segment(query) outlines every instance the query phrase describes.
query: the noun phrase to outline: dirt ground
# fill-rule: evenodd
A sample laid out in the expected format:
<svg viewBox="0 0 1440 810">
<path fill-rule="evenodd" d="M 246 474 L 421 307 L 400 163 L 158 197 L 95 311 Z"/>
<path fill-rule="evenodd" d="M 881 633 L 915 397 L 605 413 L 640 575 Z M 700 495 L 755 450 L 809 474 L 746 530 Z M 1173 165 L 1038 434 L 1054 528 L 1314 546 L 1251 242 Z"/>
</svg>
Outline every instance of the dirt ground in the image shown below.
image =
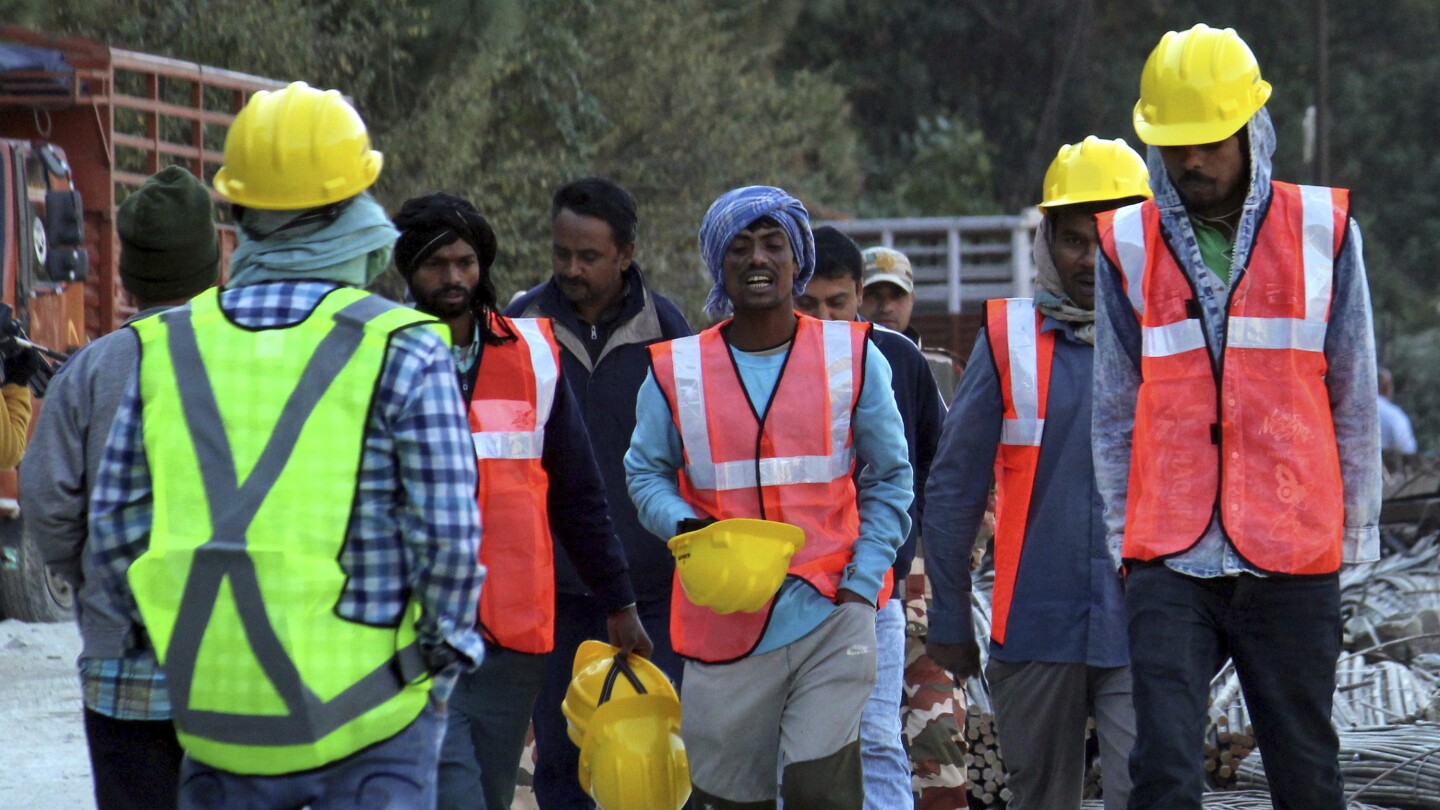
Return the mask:
<svg viewBox="0 0 1440 810">
<path fill-rule="evenodd" d="M 0 753 L 0 810 L 94 810 L 89 767 L 81 715 L 82 706 L 75 663 L 80 647 L 78 631 L 72 623 L 34 624 L 0 620 Z M 535 805 L 529 787 L 518 788 L 513 810 L 531 810 Z M 521 780 L 528 783 L 528 772 Z"/>
<path fill-rule="evenodd" d="M 0 768 L 0 810 L 29 810 L 43 808 L 59 810 L 94 809 L 81 714 L 81 702 L 75 660 L 80 648 L 79 634 L 73 623 L 51 624 L 28 624 L 6 619 L 0 622 L 0 747 L 4 751 Z"/>
</svg>

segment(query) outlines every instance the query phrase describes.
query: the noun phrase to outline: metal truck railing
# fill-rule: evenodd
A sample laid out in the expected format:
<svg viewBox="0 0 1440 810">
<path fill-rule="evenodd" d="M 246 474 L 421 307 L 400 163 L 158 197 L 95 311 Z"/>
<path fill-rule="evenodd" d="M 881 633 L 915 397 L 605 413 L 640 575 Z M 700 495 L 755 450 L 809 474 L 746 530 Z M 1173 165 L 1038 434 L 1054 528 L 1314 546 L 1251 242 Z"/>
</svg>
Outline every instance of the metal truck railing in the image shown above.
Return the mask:
<svg viewBox="0 0 1440 810">
<path fill-rule="evenodd" d="M 904 252 L 911 261 L 915 274 L 915 314 L 912 321 L 930 345 L 943 346 L 963 358 L 967 356 L 979 325 L 983 301 L 993 298 L 1032 296 L 1034 269 L 1030 251 L 1040 216 L 1036 209 L 1015 215 L 838 220 L 826 223 L 849 235 L 863 248 L 881 244 Z"/>
<path fill-rule="evenodd" d="M 851 236 L 862 248 L 880 244 L 904 252 L 910 259 L 915 272 L 917 310 L 955 314 L 978 310 L 980 303 L 990 298 L 1031 296 L 1034 271 L 1030 250 L 1039 215 L 1033 209 L 1028 213 L 1017 215 L 846 220 L 826 223 Z"/>
<path fill-rule="evenodd" d="M 184 61 L 114 48 L 97 41 L 52 36 L 12 26 L 0 27 L 0 40 L 64 58 L 41 70 L 10 70 L 0 73 L 0 136 L 51 141 L 65 150 L 84 201 L 87 242 L 92 268 L 86 291 L 86 330 L 92 338 L 114 329 L 129 312 L 122 299 L 115 270 L 118 253 L 113 225 L 116 206 L 150 175 L 171 164 L 181 164 L 208 183 L 223 160 L 222 150 L 226 129 L 252 92 L 283 87 L 282 82 Z M 234 237 L 222 227 L 223 256 L 226 260 Z"/>
</svg>

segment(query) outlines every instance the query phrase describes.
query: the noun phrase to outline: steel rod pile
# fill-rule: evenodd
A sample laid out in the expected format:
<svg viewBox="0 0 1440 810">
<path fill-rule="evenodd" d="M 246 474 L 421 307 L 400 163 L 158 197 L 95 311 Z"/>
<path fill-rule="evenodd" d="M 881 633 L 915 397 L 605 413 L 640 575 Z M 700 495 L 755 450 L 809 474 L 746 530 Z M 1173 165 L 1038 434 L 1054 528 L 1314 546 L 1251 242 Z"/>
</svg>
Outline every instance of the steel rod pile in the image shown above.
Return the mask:
<svg viewBox="0 0 1440 810">
<path fill-rule="evenodd" d="M 1406 553 L 1387 556 L 1376 562 L 1341 568 L 1341 614 L 1346 617 L 1345 630 L 1355 646 L 1363 647 L 1388 641 L 1379 628 L 1396 617 L 1426 611 L 1440 611 L 1440 569 L 1435 564 L 1440 555 L 1440 535 L 1432 534 L 1417 541 Z"/>
<path fill-rule="evenodd" d="M 1368 662 L 1359 654 L 1342 657 L 1337 668 L 1337 691 L 1332 717 L 1339 728 L 1361 728 L 1406 723 L 1425 718 L 1431 710 L 1436 683 L 1434 675 L 1425 669 L 1408 667 L 1393 661 Z"/>
<path fill-rule="evenodd" d="M 1261 791 L 1235 791 L 1233 792 L 1213 792 L 1204 794 L 1202 803 L 1205 810 L 1271 810 L 1272 806 L 1268 793 Z M 1347 803 L 1347 810 L 1385 810 L 1381 806 L 1354 801 Z M 1102 800 L 1086 800 L 1081 805 L 1084 810 L 1103 810 L 1104 805 Z"/>
<path fill-rule="evenodd" d="M 1340 731 L 1340 767 L 1347 796 L 1381 806 L 1409 810 L 1440 810 L 1440 724 L 1426 722 L 1400 726 Z M 1268 785 L 1260 757 L 1251 757 L 1243 763 L 1237 772 L 1237 784 L 1245 788 L 1264 790 Z"/>
</svg>

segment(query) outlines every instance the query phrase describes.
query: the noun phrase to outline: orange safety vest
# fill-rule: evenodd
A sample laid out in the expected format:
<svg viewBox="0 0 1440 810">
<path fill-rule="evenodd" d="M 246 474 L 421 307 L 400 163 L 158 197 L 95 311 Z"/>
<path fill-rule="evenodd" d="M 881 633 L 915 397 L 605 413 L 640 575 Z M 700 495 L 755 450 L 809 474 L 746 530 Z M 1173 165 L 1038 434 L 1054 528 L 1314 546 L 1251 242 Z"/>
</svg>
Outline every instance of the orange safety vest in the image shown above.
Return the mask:
<svg viewBox="0 0 1440 810">
<path fill-rule="evenodd" d="M 650 346 L 654 376 L 667 401 L 683 447 L 685 464 L 679 475 L 679 492 L 699 515 L 717 518 L 757 518 L 791 523 L 805 530 L 806 544 L 793 558 L 787 575 L 801 578 L 827 598 L 834 598 L 860 529 L 853 474 L 855 459 L 851 421 L 861 390 L 870 324 L 798 317 L 797 331 L 764 418 L 750 402 L 722 333 L 728 321 L 692 336 Z M 682 656 L 707 663 L 729 663 L 749 655 L 761 640 L 775 600 L 757 612 L 722 614 L 689 601 L 677 576 L 673 586 L 671 630 L 673 648 Z M 882 606 L 891 589 L 892 576 L 888 570 L 880 595 Z"/>
<path fill-rule="evenodd" d="M 1165 241 L 1157 207 L 1150 201 L 1098 215 L 1104 255 L 1122 272 L 1124 288 L 1142 329 L 1141 381 L 1136 406 L 1123 552 L 1125 560 L 1151 561 L 1181 553 L 1196 545 L 1217 512 L 1223 529 L 1241 557 L 1264 571 L 1287 574 L 1322 574 L 1337 571 L 1342 560 L 1343 492 L 1337 446 L 1325 378 L 1327 362 L 1323 351 L 1334 280 L 1334 264 L 1346 237 L 1349 199 L 1347 190 L 1273 182 L 1271 202 L 1258 231 L 1248 264 L 1233 283 L 1220 362 L 1213 363 L 1194 290 Z"/>
<path fill-rule="evenodd" d="M 1055 333 L 1041 333 L 1042 316 L 1030 298 L 996 299 L 986 302 L 987 338 L 999 378 L 1004 409 L 1001 435 L 994 470 L 997 491 L 994 542 L 995 576 L 992 597 L 991 640 L 1003 644 L 1025 538 L 1031 497 L 1038 464 L 1047 406 Z"/>
<path fill-rule="evenodd" d="M 478 561 L 488 569 L 479 603 L 479 624 L 487 641 L 508 649 L 531 654 L 547 653 L 553 648 L 555 597 L 553 551 L 548 515 L 548 476 L 542 465 L 546 423 L 551 415 L 559 374 L 561 355 L 548 319 L 510 319 L 491 314 L 492 330 L 503 333 L 508 326 L 516 341 L 484 346 L 469 409 L 469 425 L 479 468 L 478 499 L 483 531 Z"/>
</svg>

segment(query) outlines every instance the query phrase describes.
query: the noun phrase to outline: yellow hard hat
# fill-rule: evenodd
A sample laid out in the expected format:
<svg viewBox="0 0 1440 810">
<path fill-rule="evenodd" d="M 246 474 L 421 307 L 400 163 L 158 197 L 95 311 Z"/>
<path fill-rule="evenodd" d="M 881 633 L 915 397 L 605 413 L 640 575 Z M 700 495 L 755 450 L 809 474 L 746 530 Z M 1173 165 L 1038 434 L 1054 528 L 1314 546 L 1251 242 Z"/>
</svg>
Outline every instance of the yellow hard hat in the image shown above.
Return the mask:
<svg viewBox="0 0 1440 810">
<path fill-rule="evenodd" d="M 1105 140 L 1089 135 L 1081 143 L 1063 145 L 1045 173 L 1041 208 L 1142 197 L 1149 198 L 1153 196 L 1148 183 L 1148 172 L 1144 159 L 1122 139 Z"/>
<path fill-rule="evenodd" d="M 581 745 L 597 708 L 608 701 L 645 694 L 666 696 L 678 702 L 678 695 L 669 679 L 655 664 L 640 656 L 619 657 L 619 648 L 599 641 L 588 640 L 581 643 L 574 660 L 571 680 L 561 707 L 567 722 L 567 734 L 577 747 Z"/>
<path fill-rule="evenodd" d="M 1259 66 L 1252 51 L 1233 29 L 1218 30 L 1199 23 L 1187 31 L 1166 33 L 1147 59 L 1142 72 L 1140 98 L 1134 109 L 1134 126 L 1142 142 L 1158 146 L 1202 145 L 1223 141 L 1240 130 L 1271 96 L 1271 86 L 1261 78 Z"/>
<path fill-rule="evenodd" d="M 367 130 L 360 116 L 338 91 L 316 89 L 297 81 L 282 90 L 256 92 L 229 127 L 224 148 L 224 164 L 213 179 L 216 190 L 229 201 L 250 208 L 266 210 L 298 210 L 323 206 L 353 197 L 373 185 L 380 174 L 383 162 L 382 153 L 372 150 Z"/>
<path fill-rule="evenodd" d="M 580 749 L 578 777 L 580 785 L 595 801 L 601 810 L 678 810 L 690 797 L 691 787 L 688 759 L 680 733 L 680 705 L 672 696 L 640 695 L 608 702 L 598 708 Z"/>
<path fill-rule="evenodd" d="M 804 530 L 782 522 L 751 519 L 728 519 L 672 538 L 668 545 L 677 562 L 677 572 L 687 597 L 693 602 L 722 614 L 758 611 L 770 601 L 783 583 L 792 557 L 805 543 Z"/>
</svg>

